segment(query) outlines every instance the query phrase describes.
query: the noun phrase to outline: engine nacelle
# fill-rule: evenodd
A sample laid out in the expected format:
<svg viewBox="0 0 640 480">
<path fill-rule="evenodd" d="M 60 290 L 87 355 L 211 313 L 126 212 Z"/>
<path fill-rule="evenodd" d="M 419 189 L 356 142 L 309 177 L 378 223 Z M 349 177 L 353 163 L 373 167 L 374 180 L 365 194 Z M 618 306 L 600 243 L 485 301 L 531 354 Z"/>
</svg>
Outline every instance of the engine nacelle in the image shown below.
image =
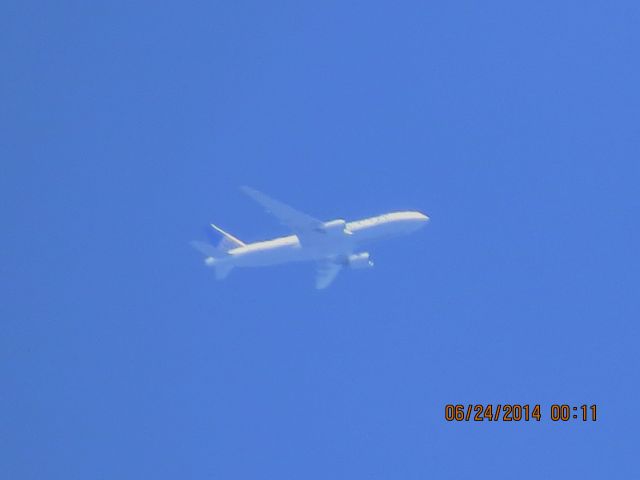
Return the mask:
<svg viewBox="0 0 640 480">
<path fill-rule="evenodd" d="M 354 254 L 350 255 L 347 259 L 347 264 L 350 268 L 354 269 L 369 268 L 373 267 L 374 263 L 370 258 L 370 254 L 367 252 L 362 252 L 364 253 Z"/>
<path fill-rule="evenodd" d="M 343 218 L 330 221 L 326 222 L 322 225 L 322 232 L 330 235 L 351 234 L 351 232 L 346 229 L 346 222 Z"/>
</svg>

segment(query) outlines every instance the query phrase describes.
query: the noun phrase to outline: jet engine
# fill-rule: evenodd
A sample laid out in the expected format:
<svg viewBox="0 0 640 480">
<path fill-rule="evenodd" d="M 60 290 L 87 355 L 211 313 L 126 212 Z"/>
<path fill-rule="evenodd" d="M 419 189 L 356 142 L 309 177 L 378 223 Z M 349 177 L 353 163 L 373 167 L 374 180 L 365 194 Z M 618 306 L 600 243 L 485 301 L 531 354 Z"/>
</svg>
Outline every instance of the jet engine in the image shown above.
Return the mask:
<svg viewBox="0 0 640 480">
<path fill-rule="evenodd" d="M 330 235 L 351 234 L 351 232 L 346 229 L 346 221 L 343 219 L 337 219 L 335 220 L 329 221 L 322 224 L 321 230 L 322 232 Z"/>
<path fill-rule="evenodd" d="M 362 252 L 364 253 L 353 254 L 348 257 L 346 262 L 349 268 L 355 269 L 368 268 L 373 267 L 374 263 L 370 258 L 370 254 L 367 252 Z"/>
</svg>

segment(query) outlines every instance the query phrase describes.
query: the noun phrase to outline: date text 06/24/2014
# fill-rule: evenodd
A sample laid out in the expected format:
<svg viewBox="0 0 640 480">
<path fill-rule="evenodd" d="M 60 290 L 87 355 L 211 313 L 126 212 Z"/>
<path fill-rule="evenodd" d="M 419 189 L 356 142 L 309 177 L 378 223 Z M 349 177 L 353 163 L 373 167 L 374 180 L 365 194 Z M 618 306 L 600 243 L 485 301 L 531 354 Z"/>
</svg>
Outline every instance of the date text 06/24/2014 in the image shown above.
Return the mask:
<svg viewBox="0 0 640 480">
<path fill-rule="evenodd" d="M 446 404 L 444 413 L 446 422 L 482 422 L 486 421 L 495 422 L 500 421 L 504 422 L 539 421 L 546 419 L 556 422 L 568 422 L 572 421 L 593 422 L 597 421 L 597 407 L 594 403 L 590 405 L 584 404 L 577 405 L 565 404 L 553 404 L 544 409 L 540 404 Z"/>
</svg>

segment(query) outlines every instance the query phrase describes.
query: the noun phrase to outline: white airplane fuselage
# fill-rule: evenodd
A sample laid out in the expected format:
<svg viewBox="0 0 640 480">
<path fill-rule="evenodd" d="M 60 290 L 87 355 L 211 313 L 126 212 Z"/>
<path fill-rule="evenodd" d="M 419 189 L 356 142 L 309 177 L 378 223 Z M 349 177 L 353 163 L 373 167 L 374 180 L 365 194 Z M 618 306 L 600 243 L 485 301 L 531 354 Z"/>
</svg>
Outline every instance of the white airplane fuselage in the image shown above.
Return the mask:
<svg viewBox="0 0 640 480">
<path fill-rule="evenodd" d="M 321 233 L 323 241 L 319 242 L 301 240 L 297 235 L 290 235 L 268 240 L 243 245 L 229 250 L 225 256 L 221 258 L 208 257 L 204 262 L 209 266 L 258 267 L 275 265 L 289 262 L 322 260 L 331 257 L 337 257 L 354 253 L 361 245 L 374 240 L 411 233 L 425 225 L 429 218 L 425 215 L 416 211 L 400 211 L 349 222 L 335 221 L 324 224 L 338 223 L 338 228 L 326 230 Z"/>
</svg>

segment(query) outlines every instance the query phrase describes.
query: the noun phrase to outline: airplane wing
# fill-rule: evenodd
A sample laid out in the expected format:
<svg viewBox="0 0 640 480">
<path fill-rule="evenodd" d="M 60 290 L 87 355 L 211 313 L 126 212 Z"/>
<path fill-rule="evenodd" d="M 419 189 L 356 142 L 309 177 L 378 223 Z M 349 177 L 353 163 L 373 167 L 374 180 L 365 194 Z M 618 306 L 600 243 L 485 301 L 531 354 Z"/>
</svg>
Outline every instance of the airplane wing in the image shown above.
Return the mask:
<svg viewBox="0 0 640 480">
<path fill-rule="evenodd" d="M 342 264 L 338 263 L 331 259 L 327 259 L 322 261 L 317 264 L 316 285 L 316 289 L 324 289 L 328 287 L 335 279 L 342 268 Z"/>
<path fill-rule="evenodd" d="M 274 215 L 284 225 L 292 229 L 298 236 L 301 242 L 313 240 L 319 233 L 322 233 L 323 222 L 317 219 L 299 211 L 277 200 L 273 199 L 262 193 L 249 187 L 245 186 L 241 189 L 249 196 L 264 207 L 266 211 Z"/>
</svg>

